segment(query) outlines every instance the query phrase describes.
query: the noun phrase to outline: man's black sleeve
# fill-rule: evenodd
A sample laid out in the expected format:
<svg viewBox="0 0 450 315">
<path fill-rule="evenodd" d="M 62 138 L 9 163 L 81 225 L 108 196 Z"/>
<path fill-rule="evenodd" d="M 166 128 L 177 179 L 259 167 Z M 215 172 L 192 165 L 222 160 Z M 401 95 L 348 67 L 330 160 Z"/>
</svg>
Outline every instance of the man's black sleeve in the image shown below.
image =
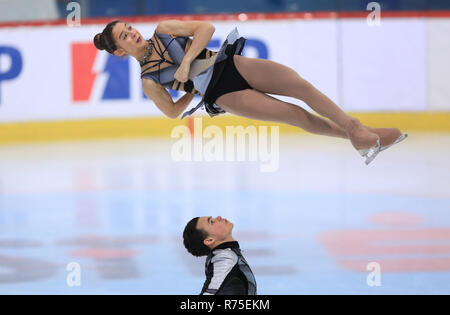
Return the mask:
<svg viewBox="0 0 450 315">
<path fill-rule="evenodd" d="M 246 284 L 239 278 L 233 278 L 222 288 L 215 294 L 218 295 L 247 295 L 247 291 Z"/>
<path fill-rule="evenodd" d="M 215 295 L 248 295 L 247 281 L 244 277 L 239 270 L 237 264 L 229 274 Z"/>
</svg>

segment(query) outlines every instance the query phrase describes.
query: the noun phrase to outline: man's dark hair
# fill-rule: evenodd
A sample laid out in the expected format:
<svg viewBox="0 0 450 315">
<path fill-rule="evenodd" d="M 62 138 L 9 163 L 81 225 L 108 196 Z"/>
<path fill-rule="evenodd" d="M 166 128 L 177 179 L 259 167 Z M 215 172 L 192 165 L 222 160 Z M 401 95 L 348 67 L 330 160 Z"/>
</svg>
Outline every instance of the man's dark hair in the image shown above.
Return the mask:
<svg viewBox="0 0 450 315">
<path fill-rule="evenodd" d="M 208 255 L 210 252 L 210 248 L 206 246 L 203 242 L 208 236 L 207 232 L 202 229 L 197 229 L 197 223 L 200 217 L 195 217 L 187 223 L 183 233 L 183 239 L 184 245 L 188 252 L 197 257 Z"/>
</svg>

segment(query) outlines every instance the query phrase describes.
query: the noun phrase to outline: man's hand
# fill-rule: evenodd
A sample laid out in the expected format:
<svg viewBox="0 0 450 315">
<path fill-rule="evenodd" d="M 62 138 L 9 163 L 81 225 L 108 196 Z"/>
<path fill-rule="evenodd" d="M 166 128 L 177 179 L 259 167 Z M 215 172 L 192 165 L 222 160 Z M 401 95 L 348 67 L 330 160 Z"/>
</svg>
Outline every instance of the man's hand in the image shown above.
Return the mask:
<svg viewBox="0 0 450 315">
<path fill-rule="evenodd" d="M 187 82 L 189 78 L 190 64 L 186 62 L 183 61 L 178 68 L 174 76 L 175 79 L 180 82 Z"/>
</svg>

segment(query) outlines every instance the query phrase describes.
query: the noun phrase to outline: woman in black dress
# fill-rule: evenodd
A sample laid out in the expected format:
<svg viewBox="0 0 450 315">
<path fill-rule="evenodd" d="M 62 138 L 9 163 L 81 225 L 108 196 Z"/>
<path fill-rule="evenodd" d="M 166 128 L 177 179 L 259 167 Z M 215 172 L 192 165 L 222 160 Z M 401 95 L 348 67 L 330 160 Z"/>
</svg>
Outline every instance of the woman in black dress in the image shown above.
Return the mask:
<svg viewBox="0 0 450 315">
<path fill-rule="evenodd" d="M 142 84 L 145 93 L 165 115 L 173 119 L 183 113 L 196 94 L 202 95 L 202 101 L 183 116 L 192 114 L 197 108 L 204 107 L 211 116 L 227 112 L 252 119 L 283 123 L 299 127 L 311 133 L 349 139 L 354 147 L 365 159 L 368 165 L 380 152 L 408 137 L 396 128 L 372 128 L 364 125 L 357 119 L 348 115 L 326 96 L 292 69 L 286 66 L 269 60 L 244 57 L 240 55 L 245 43 L 245 38 L 239 37 L 236 29 L 229 34 L 218 53 L 205 49 L 215 30 L 213 25 L 200 21 L 188 21 L 168 20 L 159 23 L 152 38 L 145 40 L 139 32 L 126 22 L 114 21 L 108 24 L 103 31 L 95 36 L 94 41 L 97 48 L 118 56 L 132 56 L 140 62 L 142 73 Z M 310 113 L 299 106 L 282 101 L 267 94 L 283 95 L 296 98 L 304 102 L 322 117 Z M 187 92 L 175 103 L 166 88 Z"/>
</svg>

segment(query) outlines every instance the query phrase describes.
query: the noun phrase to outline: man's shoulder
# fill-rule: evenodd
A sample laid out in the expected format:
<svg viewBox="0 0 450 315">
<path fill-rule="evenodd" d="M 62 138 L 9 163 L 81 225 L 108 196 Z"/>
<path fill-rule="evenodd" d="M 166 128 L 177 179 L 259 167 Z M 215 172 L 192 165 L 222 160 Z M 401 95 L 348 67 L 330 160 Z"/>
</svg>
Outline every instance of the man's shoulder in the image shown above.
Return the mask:
<svg viewBox="0 0 450 315">
<path fill-rule="evenodd" d="M 238 260 L 238 255 L 230 248 L 227 248 L 223 249 L 216 249 L 212 251 L 211 263 L 215 264 L 220 263 L 225 263 L 223 262 L 236 264 Z"/>
</svg>

